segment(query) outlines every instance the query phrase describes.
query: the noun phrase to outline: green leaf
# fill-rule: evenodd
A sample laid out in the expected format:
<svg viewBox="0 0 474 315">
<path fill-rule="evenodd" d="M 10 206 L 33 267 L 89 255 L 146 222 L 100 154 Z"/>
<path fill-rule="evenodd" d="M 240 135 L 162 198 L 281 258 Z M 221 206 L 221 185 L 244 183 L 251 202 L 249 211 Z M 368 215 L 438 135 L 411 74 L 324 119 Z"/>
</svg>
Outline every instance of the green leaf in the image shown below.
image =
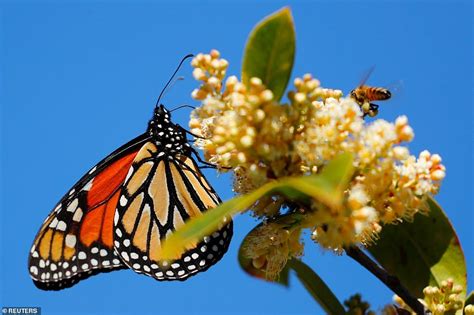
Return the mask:
<svg viewBox="0 0 474 315">
<path fill-rule="evenodd" d="M 398 277 L 403 285 L 415 296 L 419 298 L 423 296 L 422 289 L 427 286 L 440 286 L 441 281 L 452 278 L 455 284 L 460 285 L 466 288 L 467 279 L 465 258 L 457 236 L 451 224 L 443 211 L 431 197 L 428 201 L 430 211 L 428 216 L 417 214 L 412 223 L 404 222 L 397 225 L 385 225 L 376 244 L 368 248 L 369 251 L 378 262 L 390 273 Z M 465 292 L 460 295 L 464 298 Z"/>
<path fill-rule="evenodd" d="M 295 196 L 295 192 L 311 197 L 325 204 L 330 207 L 341 207 L 343 192 L 345 188 L 342 184 L 348 177 L 352 176 L 352 156 L 348 154 L 343 154 L 329 163 L 326 167 L 330 169 L 332 173 L 326 172 L 316 175 L 284 178 L 280 180 L 268 183 L 246 195 L 239 196 L 221 204 L 215 208 L 207 211 L 201 216 L 191 219 L 183 226 L 174 233 L 164 242 L 162 250 L 162 259 L 178 259 L 184 251 L 187 245 L 193 244 L 204 238 L 204 236 L 212 234 L 223 222 L 223 220 L 249 208 L 259 199 L 268 194 L 280 193 L 291 198 Z"/>
<path fill-rule="evenodd" d="M 471 304 L 474 305 L 474 291 L 471 291 L 467 297 L 465 301 L 465 305 Z"/>
<path fill-rule="evenodd" d="M 345 314 L 345 309 L 331 290 L 324 282 L 311 268 L 301 261 L 296 259 L 292 259 L 288 262 L 288 266 L 295 271 L 297 276 L 307 290 L 325 311 L 328 314 Z"/>
<path fill-rule="evenodd" d="M 339 155 L 323 168 L 321 174 L 331 185 L 331 189 L 341 190 L 345 190 L 351 179 L 354 172 L 354 169 L 352 155 L 348 153 L 344 153 Z"/>
<path fill-rule="evenodd" d="M 245 85 L 249 87 L 249 82 L 252 77 L 258 77 L 273 92 L 275 101 L 279 101 L 283 95 L 290 77 L 294 59 L 295 51 L 295 33 L 293 19 L 289 8 L 285 7 L 264 19 L 256 25 L 250 34 L 245 48 L 242 69 L 242 80 Z"/>
</svg>

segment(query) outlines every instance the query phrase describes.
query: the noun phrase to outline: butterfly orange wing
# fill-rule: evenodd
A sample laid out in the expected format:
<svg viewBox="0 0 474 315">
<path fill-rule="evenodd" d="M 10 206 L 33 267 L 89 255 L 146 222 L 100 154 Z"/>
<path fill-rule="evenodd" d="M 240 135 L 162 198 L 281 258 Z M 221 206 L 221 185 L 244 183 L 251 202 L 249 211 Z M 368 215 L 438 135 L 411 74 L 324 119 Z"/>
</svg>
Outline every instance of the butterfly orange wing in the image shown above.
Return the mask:
<svg viewBox="0 0 474 315">
<path fill-rule="evenodd" d="M 142 135 L 124 145 L 100 162 L 75 184 L 69 193 L 64 196 L 44 222 L 35 239 L 29 255 L 29 272 L 35 284 L 40 288 L 48 290 L 56 290 L 68 287 L 93 274 L 126 267 L 116 255 L 113 248 L 113 219 L 121 188 L 134 159 L 143 142 L 147 141 L 147 136 Z"/>
</svg>

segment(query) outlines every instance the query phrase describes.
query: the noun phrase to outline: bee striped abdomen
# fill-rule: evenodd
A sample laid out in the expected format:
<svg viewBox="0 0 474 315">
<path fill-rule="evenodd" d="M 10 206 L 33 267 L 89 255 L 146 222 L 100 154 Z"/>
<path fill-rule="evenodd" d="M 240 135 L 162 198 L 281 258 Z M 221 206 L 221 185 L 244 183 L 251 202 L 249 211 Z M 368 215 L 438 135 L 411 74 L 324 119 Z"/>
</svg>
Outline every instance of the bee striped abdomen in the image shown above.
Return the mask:
<svg viewBox="0 0 474 315">
<path fill-rule="evenodd" d="M 366 96 L 369 101 L 373 101 L 384 100 L 390 99 L 391 95 L 390 91 L 388 89 L 380 87 L 367 87 L 366 90 Z"/>
</svg>

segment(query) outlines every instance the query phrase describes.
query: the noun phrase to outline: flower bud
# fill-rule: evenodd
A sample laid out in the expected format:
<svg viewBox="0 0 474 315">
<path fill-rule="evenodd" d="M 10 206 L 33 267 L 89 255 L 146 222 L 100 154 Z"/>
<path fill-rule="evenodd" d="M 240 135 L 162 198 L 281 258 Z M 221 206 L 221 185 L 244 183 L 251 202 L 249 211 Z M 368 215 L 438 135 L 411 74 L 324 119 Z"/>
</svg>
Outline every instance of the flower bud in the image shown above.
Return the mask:
<svg viewBox="0 0 474 315">
<path fill-rule="evenodd" d="M 252 77 L 250 80 L 250 84 L 253 86 L 256 86 L 257 87 L 262 85 L 263 84 L 261 79 L 256 77 Z"/>
<path fill-rule="evenodd" d="M 193 71 L 193 77 L 197 80 L 201 81 L 205 81 L 206 79 L 206 75 L 204 71 L 200 68 L 195 68 Z"/>
<path fill-rule="evenodd" d="M 216 59 L 220 57 L 220 52 L 218 50 L 214 49 L 212 49 L 210 53 L 210 56 L 214 59 Z"/>
<path fill-rule="evenodd" d="M 263 102 L 269 102 L 273 99 L 273 95 L 272 91 L 267 89 L 268 90 L 264 90 L 260 95 L 260 99 L 261 98 Z"/>
<path fill-rule="evenodd" d="M 431 179 L 435 181 L 438 181 L 444 179 L 446 175 L 444 171 L 440 170 L 436 170 L 431 173 Z"/>
<path fill-rule="evenodd" d="M 216 88 L 220 85 L 220 80 L 213 76 L 209 78 L 207 82 L 211 87 Z"/>
<path fill-rule="evenodd" d="M 303 103 L 306 99 L 306 95 L 303 93 L 300 92 L 295 94 L 294 98 L 297 103 Z"/>
</svg>

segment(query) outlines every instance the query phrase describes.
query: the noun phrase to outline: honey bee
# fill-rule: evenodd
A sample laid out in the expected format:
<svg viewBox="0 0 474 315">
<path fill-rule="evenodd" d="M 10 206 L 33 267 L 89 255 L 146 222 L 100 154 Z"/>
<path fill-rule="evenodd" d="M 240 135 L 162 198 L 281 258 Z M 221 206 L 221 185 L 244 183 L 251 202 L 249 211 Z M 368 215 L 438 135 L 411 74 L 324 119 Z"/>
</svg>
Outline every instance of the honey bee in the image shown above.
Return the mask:
<svg viewBox="0 0 474 315">
<path fill-rule="evenodd" d="M 379 87 L 375 87 L 364 85 L 374 68 L 372 67 L 364 78 L 358 86 L 350 92 L 350 96 L 360 107 L 363 113 L 364 117 L 368 115 L 371 117 L 377 116 L 379 105 L 372 103 L 374 101 L 378 101 L 387 100 L 391 98 L 391 92 L 387 88 Z"/>
</svg>

